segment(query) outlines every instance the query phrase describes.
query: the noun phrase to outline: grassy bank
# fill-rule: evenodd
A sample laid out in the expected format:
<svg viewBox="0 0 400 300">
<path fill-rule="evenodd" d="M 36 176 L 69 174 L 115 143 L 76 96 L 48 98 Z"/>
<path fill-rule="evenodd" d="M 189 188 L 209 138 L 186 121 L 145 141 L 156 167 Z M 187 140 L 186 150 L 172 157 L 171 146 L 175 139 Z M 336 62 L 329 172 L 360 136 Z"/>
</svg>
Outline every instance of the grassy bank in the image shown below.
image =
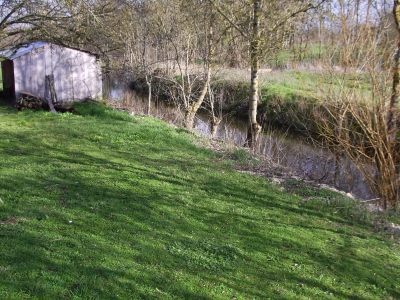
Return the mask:
<svg viewBox="0 0 400 300">
<path fill-rule="evenodd" d="M 264 69 L 260 71 L 260 102 L 258 108 L 258 115 L 259 121 L 263 126 L 276 125 L 301 129 L 305 126 L 308 126 L 307 121 L 311 120 L 312 107 L 318 102 L 314 97 L 317 91 L 316 83 L 319 79 L 317 74 L 297 71 L 273 71 Z M 219 77 L 212 83 L 212 88 L 216 98 L 223 94 L 223 101 L 215 103 L 218 108 L 221 104 L 225 113 L 247 121 L 249 105 L 248 101 L 249 93 L 249 71 L 241 70 L 226 70 L 218 74 Z"/>
<path fill-rule="evenodd" d="M 269 184 L 264 178 L 238 173 L 233 168 L 238 163 L 246 163 L 247 157 L 243 151 L 233 152 L 235 160 L 194 145 L 196 136 L 152 118 L 134 117 L 99 106 L 82 105 L 75 107 L 83 115 L 18 112 L 0 107 L 0 158 L 2 165 L 0 176 L 0 299 L 400 299 L 400 247 L 398 238 L 392 239 L 372 226 L 371 221 L 355 202 L 331 191 L 314 191 L 289 181 L 282 187 Z"/>
<path fill-rule="evenodd" d="M 265 127 L 272 125 L 283 126 L 287 128 L 296 128 L 301 131 L 314 132 L 315 116 L 312 112 L 321 108 L 321 103 L 331 102 L 332 100 L 355 91 L 357 96 L 362 96 L 366 99 L 372 98 L 371 81 L 371 76 L 367 74 L 350 73 L 344 74 L 320 70 L 314 71 L 292 70 L 281 71 L 269 69 L 259 69 L 259 87 L 260 101 L 258 107 L 258 114 L 259 122 Z M 250 70 L 242 69 L 222 69 L 216 69 L 211 84 L 214 101 L 214 106 L 217 112 L 221 106 L 224 115 L 229 115 L 235 118 L 248 119 L 250 83 Z M 152 95 L 161 100 L 165 100 L 168 104 L 179 105 L 182 100 L 180 88 L 167 78 L 158 77 L 153 80 L 153 86 Z M 144 78 L 138 77 L 136 81 L 132 82 L 130 87 L 143 94 L 148 95 L 148 88 Z M 193 83 L 194 98 L 196 98 L 203 83 L 198 77 Z M 210 110 L 210 105 L 207 99 L 202 106 Z M 174 80 L 181 82 L 178 75 Z"/>
<path fill-rule="evenodd" d="M 314 113 L 327 103 L 332 103 L 335 99 L 350 100 L 353 96 L 354 102 L 358 101 L 374 105 L 377 99 L 389 96 L 391 83 L 390 79 L 386 82 L 377 82 L 377 77 L 372 80 L 370 74 L 351 74 L 312 72 L 297 70 L 278 71 L 269 69 L 261 69 L 259 82 L 260 102 L 258 108 L 259 122 L 266 127 L 271 124 L 291 128 L 296 128 L 302 131 L 313 132 L 316 121 Z M 249 89 L 249 71 L 235 69 L 219 73 L 220 79 L 213 83 L 214 92 L 217 96 L 223 93 L 224 97 L 223 105 L 225 112 L 247 120 Z M 379 85 L 379 91 L 386 89 L 386 92 L 376 93 Z"/>
</svg>

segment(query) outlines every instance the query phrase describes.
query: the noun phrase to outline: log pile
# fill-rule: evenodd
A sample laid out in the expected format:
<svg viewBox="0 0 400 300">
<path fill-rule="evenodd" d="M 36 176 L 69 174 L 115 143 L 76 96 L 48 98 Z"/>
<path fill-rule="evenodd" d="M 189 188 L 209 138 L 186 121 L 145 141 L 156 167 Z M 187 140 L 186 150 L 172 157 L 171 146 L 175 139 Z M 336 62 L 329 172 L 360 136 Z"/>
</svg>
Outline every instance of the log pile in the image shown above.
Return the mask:
<svg viewBox="0 0 400 300">
<path fill-rule="evenodd" d="M 19 110 L 31 109 L 34 110 L 42 110 L 50 111 L 50 109 L 49 105 L 46 101 L 41 98 L 26 92 L 20 92 L 18 98 L 14 103 L 15 108 Z M 55 111 L 64 113 L 67 112 L 73 113 L 77 114 L 77 111 L 71 107 L 67 106 L 64 106 L 60 104 L 54 104 L 54 107 Z"/>
<path fill-rule="evenodd" d="M 26 92 L 20 92 L 19 95 L 18 99 L 14 102 L 14 106 L 19 110 L 29 109 L 38 110 L 43 109 L 48 110 L 49 108 L 47 102 L 42 99 L 41 98 Z"/>
</svg>

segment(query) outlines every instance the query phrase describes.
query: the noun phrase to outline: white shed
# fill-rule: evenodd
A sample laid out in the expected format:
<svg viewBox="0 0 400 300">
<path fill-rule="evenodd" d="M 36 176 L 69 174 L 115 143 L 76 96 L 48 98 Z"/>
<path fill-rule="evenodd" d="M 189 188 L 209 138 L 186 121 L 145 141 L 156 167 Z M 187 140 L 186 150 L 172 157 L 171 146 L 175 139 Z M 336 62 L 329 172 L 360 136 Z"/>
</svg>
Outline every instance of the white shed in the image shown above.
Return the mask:
<svg viewBox="0 0 400 300">
<path fill-rule="evenodd" d="M 100 63 L 96 57 L 85 52 L 63 47 L 49 43 L 41 42 L 36 42 L 12 52 L 1 54 L 7 58 L 1 62 L 3 81 L 3 88 L 4 94 L 15 99 L 17 98 L 20 92 L 24 92 L 32 94 L 45 99 L 50 98 L 50 90 L 45 77 L 49 74 L 54 80 L 54 87 L 58 102 L 63 102 L 82 99 L 89 97 L 98 99 L 102 97 L 102 84 Z"/>
</svg>

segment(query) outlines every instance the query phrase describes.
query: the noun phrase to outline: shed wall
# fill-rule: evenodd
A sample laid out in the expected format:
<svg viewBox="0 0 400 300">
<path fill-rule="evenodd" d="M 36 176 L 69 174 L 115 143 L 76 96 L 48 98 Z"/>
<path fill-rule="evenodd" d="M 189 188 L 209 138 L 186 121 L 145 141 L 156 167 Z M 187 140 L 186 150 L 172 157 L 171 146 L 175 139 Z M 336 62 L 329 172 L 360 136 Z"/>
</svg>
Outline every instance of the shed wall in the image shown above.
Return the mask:
<svg viewBox="0 0 400 300">
<path fill-rule="evenodd" d="M 101 70 L 99 64 L 94 56 L 76 50 L 65 48 L 50 44 L 48 44 L 43 47 L 34 50 L 24 55 L 14 59 L 15 88 L 16 92 L 23 91 L 46 98 L 49 98 L 49 91 L 46 87 L 45 80 L 45 75 L 53 75 L 54 81 L 54 85 L 58 100 L 61 102 L 86 98 L 86 97 L 101 98 L 102 92 Z"/>
</svg>

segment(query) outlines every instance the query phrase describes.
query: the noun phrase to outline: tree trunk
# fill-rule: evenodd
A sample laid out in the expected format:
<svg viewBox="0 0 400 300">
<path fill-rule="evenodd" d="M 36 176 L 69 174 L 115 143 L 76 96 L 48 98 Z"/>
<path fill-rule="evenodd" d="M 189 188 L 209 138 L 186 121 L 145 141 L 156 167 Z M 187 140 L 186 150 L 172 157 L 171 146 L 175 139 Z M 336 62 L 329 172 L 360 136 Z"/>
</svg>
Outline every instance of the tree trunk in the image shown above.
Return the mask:
<svg viewBox="0 0 400 300">
<path fill-rule="evenodd" d="M 151 111 L 151 107 L 152 91 L 152 82 L 151 77 L 149 80 L 149 78 L 146 74 L 146 81 L 148 88 L 148 102 L 147 111 L 147 115 L 150 115 Z"/>
<path fill-rule="evenodd" d="M 194 121 L 196 113 L 190 107 L 186 110 L 185 114 L 184 123 L 184 127 L 189 130 L 192 130 L 194 126 Z"/>
<path fill-rule="evenodd" d="M 399 111 L 398 111 L 400 92 L 400 41 L 397 46 L 397 52 L 395 58 L 395 63 L 393 75 L 393 79 L 392 94 L 387 108 L 386 119 L 387 147 L 387 151 L 383 154 L 386 158 L 382 161 L 392 161 L 394 165 L 394 169 L 392 170 L 378 161 L 377 167 L 380 177 L 386 176 L 390 177 L 391 186 L 387 187 L 384 199 L 383 198 L 384 203 L 382 203 L 386 209 L 387 203 L 385 202 L 389 201 L 390 206 L 394 207 L 398 206 L 400 199 L 400 180 L 399 167 L 400 155 L 399 151 L 400 147 L 400 143 L 397 138 L 398 129 L 397 125 L 399 120 Z M 394 0 L 394 7 L 393 11 L 398 32 L 400 37 L 400 0 Z"/>
<path fill-rule="evenodd" d="M 259 82 L 258 78 L 259 64 L 260 46 L 261 42 L 260 37 L 259 21 L 261 10 L 261 0 L 253 0 L 254 7 L 253 18 L 253 31 L 251 45 L 251 88 L 249 100 L 249 129 L 246 144 L 247 147 L 254 148 L 258 141 L 261 131 L 262 127 L 258 124 L 257 119 L 257 108 L 259 100 Z"/>
<path fill-rule="evenodd" d="M 111 100 L 111 85 L 110 68 L 110 64 L 109 59 L 106 58 L 105 62 L 105 66 L 102 70 L 103 74 L 103 86 L 102 95 L 104 100 Z"/>
<path fill-rule="evenodd" d="M 205 81 L 200 95 L 198 99 L 194 102 L 189 105 L 186 110 L 185 115 L 184 125 L 186 129 L 190 130 L 193 129 L 194 125 L 194 120 L 197 112 L 203 102 L 207 92 L 210 78 L 210 68 L 208 68 L 206 81 Z"/>
<path fill-rule="evenodd" d="M 45 97 L 50 96 L 46 99 L 49 106 L 50 110 L 53 114 L 56 114 L 57 113 L 54 107 L 53 103 L 58 100 L 55 99 L 57 98 L 55 93 L 53 77 L 52 75 L 47 75 L 45 76 L 46 88 L 48 89 L 49 95 L 45 95 L 47 96 Z"/>
<path fill-rule="evenodd" d="M 393 89 L 391 98 L 388 106 L 387 117 L 387 129 L 389 136 L 389 140 L 390 144 L 394 147 L 396 146 L 397 123 L 399 118 L 399 111 L 398 111 L 400 92 L 400 41 L 397 47 L 397 53 L 395 57 L 395 67 L 393 77 Z M 394 4 L 394 10 L 393 10 L 398 31 L 400 36 L 400 0 L 396 0 Z"/>
<path fill-rule="evenodd" d="M 215 119 L 211 121 L 211 129 L 210 136 L 213 140 L 215 138 L 217 133 L 218 127 L 220 123 L 223 120 L 219 118 L 213 118 Z"/>
<path fill-rule="evenodd" d="M 186 129 L 191 130 L 194 126 L 194 120 L 197 112 L 204 100 L 207 93 L 211 78 L 211 65 L 214 52 L 213 39 L 213 26 L 214 18 L 213 7 L 214 6 L 210 5 L 211 18 L 210 19 L 209 31 L 207 39 L 208 47 L 208 51 L 206 61 L 206 69 L 207 67 L 206 75 L 206 79 L 204 83 L 200 94 L 198 98 L 195 102 L 189 104 L 186 110 L 185 115 L 184 125 Z"/>
</svg>

